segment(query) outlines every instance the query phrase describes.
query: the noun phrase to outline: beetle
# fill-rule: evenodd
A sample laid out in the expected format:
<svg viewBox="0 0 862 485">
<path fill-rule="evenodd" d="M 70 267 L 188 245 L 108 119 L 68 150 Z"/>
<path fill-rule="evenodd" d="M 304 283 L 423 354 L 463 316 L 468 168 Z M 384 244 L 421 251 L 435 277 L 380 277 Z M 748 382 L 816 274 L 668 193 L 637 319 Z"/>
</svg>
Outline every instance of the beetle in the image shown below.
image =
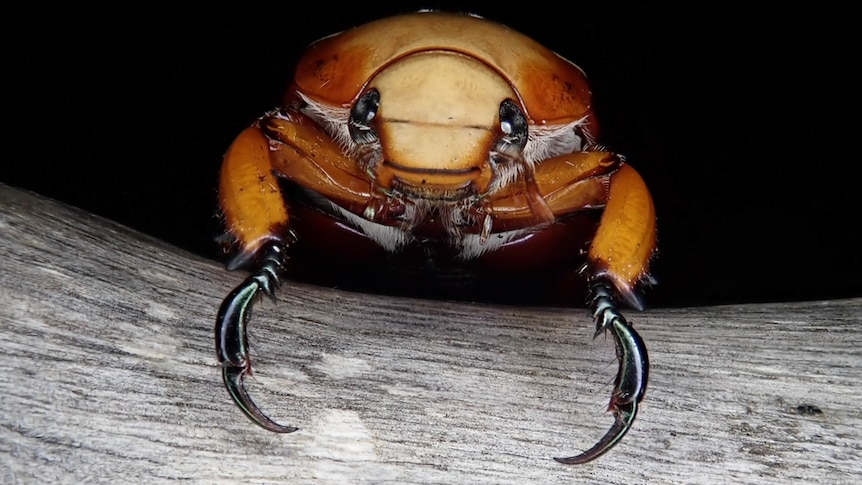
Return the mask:
<svg viewBox="0 0 862 485">
<path fill-rule="evenodd" d="M 555 460 L 567 464 L 585 463 L 609 451 L 630 429 L 647 386 L 649 366 L 645 342 L 619 311 L 622 303 L 642 310 L 641 288 L 652 280 L 648 268 L 656 248 L 656 216 L 651 196 L 641 176 L 619 155 L 597 144 L 598 128 L 585 75 L 580 68 L 522 34 L 477 16 L 436 12 L 417 12 L 372 22 L 314 42 L 300 60 L 282 106 L 264 114 L 234 140 L 224 156 L 219 180 L 219 204 L 235 254 L 226 267 L 250 269 L 250 275 L 226 297 L 215 318 L 216 351 L 226 387 L 236 404 L 252 421 L 270 431 L 286 433 L 297 430 L 271 421 L 252 401 L 242 381 L 251 370 L 246 330 L 254 301 L 261 295 L 273 296 L 292 268 L 306 268 L 311 274 L 360 271 L 367 279 L 399 284 L 422 282 L 445 295 L 475 289 L 481 294 L 517 294 L 537 286 L 543 293 L 564 280 L 582 280 L 597 336 L 608 331 L 615 342 L 618 367 L 609 407 L 615 422 L 595 446 L 580 454 Z"/>
</svg>

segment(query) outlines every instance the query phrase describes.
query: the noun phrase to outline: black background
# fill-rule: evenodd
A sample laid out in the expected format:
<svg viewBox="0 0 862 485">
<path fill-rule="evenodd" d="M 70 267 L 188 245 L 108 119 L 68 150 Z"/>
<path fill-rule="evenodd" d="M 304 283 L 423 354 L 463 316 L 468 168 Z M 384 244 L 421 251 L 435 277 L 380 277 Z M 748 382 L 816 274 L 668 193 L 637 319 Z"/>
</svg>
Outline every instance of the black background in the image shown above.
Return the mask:
<svg viewBox="0 0 862 485">
<path fill-rule="evenodd" d="M 399 2 L 396 8 L 360 2 L 346 5 L 281 1 L 218 5 L 214 2 L 187 3 L 181 6 L 115 2 L 111 7 L 4 6 L 3 156 L 0 160 L 0 182 L 41 193 L 120 222 L 210 258 L 218 258 L 215 190 L 221 156 L 233 137 L 253 119 L 276 104 L 304 47 L 315 39 L 379 17 L 428 7 L 474 12 L 517 29 L 580 65 L 590 78 L 605 144 L 626 155 L 651 187 L 659 215 L 660 252 L 654 268 L 660 283 L 646 298 L 652 306 L 861 296 L 859 245 L 860 207 L 857 185 L 860 86 L 857 13 L 855 7 L 833 8 L 822 2 L 757 12 L 724 3 L 675 7 L 568 2 L 562 10 L 537 2 L 483 4 Z"/>
</svg>

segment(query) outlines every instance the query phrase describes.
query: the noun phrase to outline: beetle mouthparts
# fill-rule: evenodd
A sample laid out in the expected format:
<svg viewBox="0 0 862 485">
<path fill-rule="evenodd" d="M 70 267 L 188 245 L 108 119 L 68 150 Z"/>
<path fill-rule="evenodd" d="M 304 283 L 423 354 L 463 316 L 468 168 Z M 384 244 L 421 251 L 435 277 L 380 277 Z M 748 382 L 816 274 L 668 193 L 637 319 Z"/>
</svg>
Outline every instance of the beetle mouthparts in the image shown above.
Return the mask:
<svg viewBox="0 0 862 485">
<path fill-rule="evenodd" d="M 383 166 L 389 168 L 395 172 L 414 175 L 425 176 L 432 178 L 437 178 L 441 179 L 451 177 L 461 179 L 467 178 L 472 179 L 482 171 L 477 167 L 472 167 L 455 169 L 437 168 L 426 168 L 406 166 L 389 160 L 384 160 Z"/>
<path fill-rule="evenodd" d="M 397 190 L 411 196 L 432 200 L 459 200 L 477 194 L 476 183 L 481 176 L 482 170 L 478 167 L 461 168 L 455 169 L 409 167 L 387 160 L 382 163 L 377 172 L 377 181 L 381 186 Z"/>
</svg>

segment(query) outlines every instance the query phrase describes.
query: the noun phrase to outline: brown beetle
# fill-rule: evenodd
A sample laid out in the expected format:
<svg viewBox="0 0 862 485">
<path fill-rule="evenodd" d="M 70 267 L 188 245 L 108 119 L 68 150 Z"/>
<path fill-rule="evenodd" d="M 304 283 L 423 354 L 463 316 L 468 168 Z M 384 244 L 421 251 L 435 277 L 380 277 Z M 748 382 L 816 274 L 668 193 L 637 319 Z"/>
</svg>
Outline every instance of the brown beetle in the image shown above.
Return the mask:
<svg viewBox="0 0 862 485">
<path fill-rule="evenodd" d="M 622 157 L 599 146 L 589 87 L 581 69 L 524 36 L 498 24 L 468 15 L 424 12 L 379 20 L 316 42 L 301 59 L 283 106 L 264 115 L 237 137 L 223 159 L 218 200 L 237 253 L 227 268 L 248 267 L 253 273 L 226 298 L 216 320 L 216 348 L 226 387 L 237 404 L 254 422 L 273 432 L 295 431 L 270 420 L 253 404 L 242 382 L 250 367 L 245 329 L 254 299 L 261 293 L 271 295 L 289 270 L 313 261 L 315 272 L 370 271 L 386 282 L 422 282 L 439 291 L 477 289 L 480 295 L 535 287 L 544 293 L 574 275 L 586 283 L 597 336 L 607 330 L 615 339 L 619 366 L 610 405 L 616 422 L 598 443 L 581 455 L 556 459 L 564 464 L 583 463 L 604 454 L 629 430 L 647 386 L 648 368 L 646 345 L 617 309 L 619 299 L 640 310 L 639 284 L 649 280 L 648 266 L 656 245 L 655 213 L 651 197 L 641 177 Z"/>
</svg>

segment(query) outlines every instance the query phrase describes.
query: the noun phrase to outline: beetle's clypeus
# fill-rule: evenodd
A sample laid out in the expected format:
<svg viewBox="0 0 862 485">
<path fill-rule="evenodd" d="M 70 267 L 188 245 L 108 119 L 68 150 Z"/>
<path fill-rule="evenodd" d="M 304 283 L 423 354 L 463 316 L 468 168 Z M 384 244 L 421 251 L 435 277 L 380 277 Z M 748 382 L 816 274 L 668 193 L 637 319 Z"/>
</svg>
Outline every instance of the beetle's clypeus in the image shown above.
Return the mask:
<svg viewBox="0 0 862 485">
<path fill-rule="evenodd" d="M 282 106 L 264 115 L 237 137 L 223 159 L 218 198 L 235 254 L 228 268 L 246 267 L 253 273 L 226 298 L 216 318 L 216 348 L 226 387 L 243 412 L 256 423 L 277 433 L 296 430 L 273 422 L 257 408 L 246 392 L 242 379 L 251 371 L 245 331 L 253 302 L 261 293 L 271 296 L 289 269 L 313 266 L 318 273 L 357 271 L 397 285 L 419 281 L 435 290 L 496 295 L 533 288 L 553 292 L 555 285 L 578 278 L 585 282 L 588 303 L 596 323 L 596 335 L 609 331 L 616 343 L 619 366 L 610 405 L 616 421 L 604 437 L 585 453 L 556 460 L 569 464 L 587 462 L 605 453 L 628 432 L 646 388 L 649 367 L 645 343 L 617 309 L 621 301 L 640 310 L 639 286 L 650 279 L 648 267 L 656 245 L 655 212 L 649 192 L 639 174 L 618 155 L 597 144 L 598 128 L 585 75 L 578 67 L 526 37 L 503 26 L 469 15 L 424 12 L 379 20 L 321 40 L 311 45 L 298 65 Z"/>
</svg>

